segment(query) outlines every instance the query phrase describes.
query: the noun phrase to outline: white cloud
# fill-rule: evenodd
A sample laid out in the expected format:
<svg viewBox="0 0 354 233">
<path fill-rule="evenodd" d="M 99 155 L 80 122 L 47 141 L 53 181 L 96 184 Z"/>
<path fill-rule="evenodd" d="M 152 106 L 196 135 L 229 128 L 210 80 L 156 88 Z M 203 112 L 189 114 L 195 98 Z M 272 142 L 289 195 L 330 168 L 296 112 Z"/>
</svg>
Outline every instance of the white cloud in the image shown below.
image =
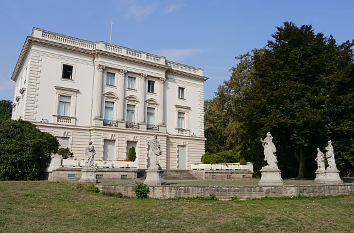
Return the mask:
<svg viewBox="0 0 354 233">
<path fill-rule="evenodd" d="M 129 6 L 126 11 L 126 15 L 128 18 L 132 18 L 139 21 L 144 19 L 152 14 L 156 11 L 156 7 L 151 5 L 144 6 L 135 4 L 130 6 Z"/>
<path fill-rule="evenodd" d="M 181 5 L 175 4 L 172 4 L 168 5 L 165 9 L 165 13 L 168 14 L 169 14 L 181 8 L 183 6 Z"/>
<path fill-rule="evenodd" d="M 167 59 L 174 60 L 182 60 L 190 56 L 202 53 L 205 52 L 201 49 L 195 48 L 191 49 L 165 49 L 157 51 L 157 54 L 167 57 Z"/>
</svg>

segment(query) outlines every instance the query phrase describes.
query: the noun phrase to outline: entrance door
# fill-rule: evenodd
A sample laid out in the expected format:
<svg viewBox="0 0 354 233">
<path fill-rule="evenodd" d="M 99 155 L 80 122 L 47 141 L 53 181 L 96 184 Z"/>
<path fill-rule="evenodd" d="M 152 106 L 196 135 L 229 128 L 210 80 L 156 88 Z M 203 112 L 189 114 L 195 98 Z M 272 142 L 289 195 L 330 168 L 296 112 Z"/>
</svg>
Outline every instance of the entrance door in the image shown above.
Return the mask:
<svg viewBox="0 0 354 233">
<path fill-rule="evenodd" d="M 104 147 L 103 160 L 114 160 L 114 149 L 115 141 L 113 140 L 104 140 Z"/>
<path fill-rule="evenodd" d="M 178 169 L 181 170 L 185 170 L 187 169 L 186 162 L 186 147 L 184 146 L 178 146 Z"/>
</svg>

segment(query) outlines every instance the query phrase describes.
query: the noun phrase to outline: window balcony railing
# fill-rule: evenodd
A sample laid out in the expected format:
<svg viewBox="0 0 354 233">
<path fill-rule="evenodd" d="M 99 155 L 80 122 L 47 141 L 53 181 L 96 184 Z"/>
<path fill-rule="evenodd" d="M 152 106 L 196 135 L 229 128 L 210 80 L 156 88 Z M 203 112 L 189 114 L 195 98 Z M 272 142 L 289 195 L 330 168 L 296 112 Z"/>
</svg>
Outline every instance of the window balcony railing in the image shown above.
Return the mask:
<svg viewBox="0 0 354 233">
<path fill-rule="evenodd" d="M 126 128 L 139 129 L 139 124 L 138 124 L 134 122 L 126 122 Z"/>
<path fill-rule="evenodd" d="M 57 124 L 63 124 L 74 125 L 75 123 L 75 117 L 65 116 L 61 116 L 57 115 L 56 117 L 55 115 Z"/>
<path fill-rule="evenodd" d="M 147 124 L 147 130 L 159 131 L 157 130 L 159 130 L 159 126 L 157 125 L 151 124 Z"/>
<path fill-rule="evenodd" d="M 108 120 L 104 119 L 103 124 L 105 126 L 109 126 L 118 127 L 118 121 Z"/>
</svg>

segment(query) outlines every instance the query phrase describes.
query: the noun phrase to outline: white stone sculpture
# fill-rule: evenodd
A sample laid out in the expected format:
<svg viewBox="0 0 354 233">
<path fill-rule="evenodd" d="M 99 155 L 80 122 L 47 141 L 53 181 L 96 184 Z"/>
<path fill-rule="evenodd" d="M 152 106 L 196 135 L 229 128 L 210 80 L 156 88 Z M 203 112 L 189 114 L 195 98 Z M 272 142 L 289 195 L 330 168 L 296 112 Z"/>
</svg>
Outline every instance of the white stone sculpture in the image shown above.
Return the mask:
<svg viewBox="0 0 354 233">
<path fill-rule="evenodd" d="M 328 164 L 327 170 L 337 170 L 337 169 L 334 156 L 334 151 L 331 140 L 327 142 L 329 143 L 328 144 L 326 148 L 325 147 L 326 151 L 326 157 Z"/>
<path fill-rule="evenodd" d="M 275 154 L 276 152 L 276 148 L 273 142 L 272 143 L 273 138 L 270 132 L 268 132 L 265 139 L 261 139 L 262 145 L 264 149 L 264 156 L 265 156 L 264 160 L 267 161 L 267 165 L 261 168 L 261 179 L 258 184 L 258 185 L 263 186 L 282 186 L 283 184 L 280 171 L 278 168 L 277 162 L 277 158 Z"/>
<path fill-rule="evenodd" d="M 146 178 L 144 182 L 146 184 L 152 186 L 158 186 L 162 184 L 163 183 L 162 174 L 163 172 L 159 164 L 159 158 L 161 154 L 161 151 L 159 143 L 157 139 L 157 135 L 155 135 L 153 139 L 147 142 L 148 146 L 148 154 L 147 152 L 148 159 L 148 164 L 146 172 Z"/>
<path fill-rule="evenodd" d="M 95 156 L 96 152 L 94 147 L 92 143 L 92 141 L 89 142 L 88 151 L 88 155 L 89 153 L 88 157 L 87 166 L 90 167 L 95 167 L 94 160 L 95 162 Z"/>
<path fill-rule="evenodd" d="M 265 167 L 268 167 L 274 169 L 278 169 L 277 162 L 277 158 L 275 154 L 276 152 L 276 148 L 273 142 L 272 143 L 273 138 L 270 132 L 268 132 L 265 139 L 261 139 L 262 145 L 264 149 L 264 156 L 265 156 L 264 160 L 267 161 L 268 165 Z"/>
<path fill-rule="evenodd" d="M 81 175 L 80 182 L 87 182 L 94 183 L 97 181 L 95 171 L 96 171 L 95 166 L 95 162 L 94 164 L 95 158 L 95 149 L 91 140 L 87 149 L 88 154 L 88 158 L 86 164 L 86 165 L 81 171 Z"/>
<path fill-rule="evenodd" d="M 147 166 L 149 170 L 154 170 L 161 169 L 159 162 L 160 154 L 161 156 L 161 151 L 159 143 L 157 139 L 157 135 L 155 135 L 153 139 L 147 142 L 148 146 L 148 166 Z"/>
<path fill-rule="evenodd" d="M 334 151 L 331 140 L 329 140 L 326 149 L 326 157 L 328 165 L 327 169 L 325 171 L 325 182 L 323 183 L 330 184 L 339 184 L 343 183 L 339 175 L 339 171 L 336 166 L 334 154 Z"/>
<path fill-rule="evenodd" d="M 317 149 L 317 156 L 315 160 L 317 162 L 318 168 L 315 173 L 316 173 L 316 177 L 314 181 L 316 183 L 325 183 L 325 177 L 326 179 L 325 170 L 325 164 L 324 155 L 322 151 L 318 148 Z"/>
<path fill-rule="evenodd" d="M 324 155 L 322 151 L 318 148 L 317 147 L 317 151 L 318 151 L 316 159 L 315 159 L 317 163 L 318 167 L 317 171 L 323 171 L 324 173 L 325 168 L 325 164 Z"/>
</svg>

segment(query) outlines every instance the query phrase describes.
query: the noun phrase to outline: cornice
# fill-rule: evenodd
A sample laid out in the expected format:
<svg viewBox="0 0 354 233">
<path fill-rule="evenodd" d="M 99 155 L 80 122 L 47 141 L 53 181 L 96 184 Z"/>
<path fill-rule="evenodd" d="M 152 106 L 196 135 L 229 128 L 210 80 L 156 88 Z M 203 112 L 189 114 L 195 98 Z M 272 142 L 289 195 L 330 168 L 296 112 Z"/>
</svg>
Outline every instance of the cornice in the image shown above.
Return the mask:
<svg viewBox="0 0 354 233">
<path fill-rule="evenodd" d="M 170 67 L 167 71 L 167 73 L 175 74 L 180 75 L 185 77 L 186 76 L 190 78 L 191 78 L 203 81 L 203 82 L 208 80 L 208 78 L 207 77 L 193 74 L 181 71 L 175 70 L 171 68 Z"/>
</svg>

